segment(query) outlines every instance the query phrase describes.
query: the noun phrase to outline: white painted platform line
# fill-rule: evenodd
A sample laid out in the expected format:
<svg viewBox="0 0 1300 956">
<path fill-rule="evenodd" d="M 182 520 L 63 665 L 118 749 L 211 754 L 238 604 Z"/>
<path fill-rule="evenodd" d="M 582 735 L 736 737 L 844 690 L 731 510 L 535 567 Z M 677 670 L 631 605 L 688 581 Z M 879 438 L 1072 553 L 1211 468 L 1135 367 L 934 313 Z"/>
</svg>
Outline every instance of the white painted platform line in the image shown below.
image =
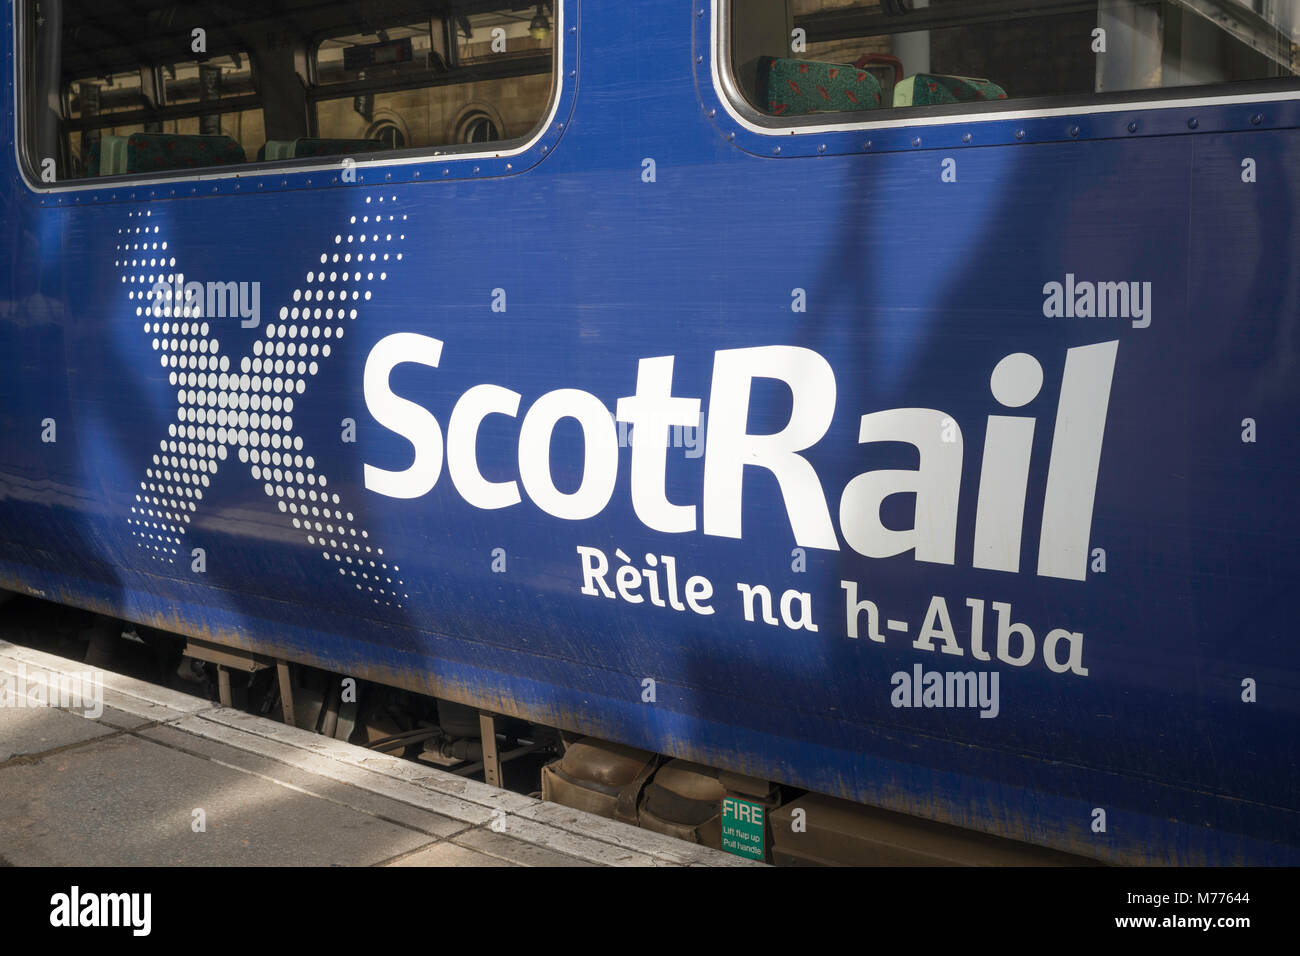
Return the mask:
<svg viewBox="0 0 1300 956">
<path fill-rule="evenodd" d="M 379 753 L 256 716 L 216 706 L 207 701 L 117 674 L 102 672 L 105 713 L 97 722 L 117 734 L 123 734 L 255 779 L 304 801 L 304 811 L 326 804 L 333 810 L 392 822 L 432 840 L 389 860 L 395 865 L 453 865 L 754 866 L 754 862 L 576 810 L 506 791 L 431 767 Z M 0 641 L 0 674 L 14 676 L 22 668 L 72 676 L 86 673 L 85 664 Z M 98 738 L 93 736 L 73 747 L 94 748 Z"/>
</svg>

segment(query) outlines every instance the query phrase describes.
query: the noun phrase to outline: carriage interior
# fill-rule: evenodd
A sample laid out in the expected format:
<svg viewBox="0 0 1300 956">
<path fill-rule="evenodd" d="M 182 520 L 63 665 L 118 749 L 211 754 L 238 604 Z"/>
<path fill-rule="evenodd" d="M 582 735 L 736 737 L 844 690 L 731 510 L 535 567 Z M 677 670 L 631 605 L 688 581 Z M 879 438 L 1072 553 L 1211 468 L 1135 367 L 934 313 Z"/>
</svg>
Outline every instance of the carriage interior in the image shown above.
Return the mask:
<svg viewBox="0 0 1300 956">
<path fill-rule="evenodd" d="M 24 0 L 22 25 L 28 76 L 24 120 L 31 167 L 50 182 L 260 163 L 288 165 L 348 154 L 441 153 L 525 140 L 544 118 L 554 87 L 555 3 L 514 0 L 283 0 L 268 4 L 167 4 L 138 0 Z M 736 96 L 771 124 L 813 123 L 820 114 L 888 120 L 918 111 L 991 110 L 1115 94 L 1291 79 L 1300 67 L 1300 4 L 1279 0 L 932 0 L 726 0 L 725 34 Z"/>
<path fill-rule="evenodd" d="M 1286 0 L 969 0 L 731 0 L 729 23 L 731 63 L 737 89 L 754 110 L 777 118 L 814 114 L 950 108 L 957 103 L 962 110 L 1005 108 L 1008 99 L 1028 104 L 1046 98 L 1094 98 L 1103 94 L 1294 78 L 1300 63 L 1297 46 L 1300 6 Z"/>
<path fill-rule="evenodd" d="M 28 59 L 37 74 L 30 93 L 31 137 L 38 157 L 57 157 L 58 180 L 266 162 L 279 166 L 329 155 L 469 149 L 526 138 L 544 118 L 553 91 L 554 4 L 499 0 L 378 0 L 362 4 L 324 0 L 283 0 L 275 3 L 159 5 L 145 0 L 37 0 L 28 4 L 25 35 Z"/>
</svg>

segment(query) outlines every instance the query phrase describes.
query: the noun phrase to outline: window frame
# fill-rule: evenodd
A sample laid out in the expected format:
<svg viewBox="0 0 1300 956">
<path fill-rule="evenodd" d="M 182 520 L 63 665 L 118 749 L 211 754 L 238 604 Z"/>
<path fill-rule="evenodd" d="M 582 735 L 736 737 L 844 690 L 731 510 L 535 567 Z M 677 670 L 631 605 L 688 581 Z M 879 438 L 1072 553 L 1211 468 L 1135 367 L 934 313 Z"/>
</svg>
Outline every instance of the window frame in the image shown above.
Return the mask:
<svg viewBox="0 0 1300 956">
<path fill-rule="evenodd" d="M 713 92 L 733 120 L 749 132 L 788 140 L 792 135 L 936 127 L 946 125 L 1090 115 L 1144 110 L 1300 100 L 1300 76 L 1206 85 L 1074 95 L 1017 98 L 998 101 L 887 108 L 863 112 L 882 116 L 878 119 L 854 119 L 860 112 L 818 113 L 785 118 L 761 112 L 746 99 L 734 76 L 730 45 L 731 8 L 736 0 L 712 0 L 708 40 Z"/>
<path fill-rule="evenodd" d="M 104 193 L 104 199 L 116 199 L 118 190 L 137 198 L 134 189 L 200 182 L 215 182 L 212 192 L 241 191 L 237 180 L 265 179 L 255 187 L 262 191 L 271 177 L 279 177 L 278 186 L 312 185 L 312 180 L 299 174 L 338 173 L 342 157 L 311 157 L 289 160 L 250 161 L 239 165 L 158 171 L 145 176 L 125 175 L 42 182 L 39 170 L 31 166 L 34 156 L 28 148 L 34 130 L 26 105 L 27 93 L 25 41 L 31 0 L 17 0 L 10 6 L 9 23 L 11 34 L 10 108 L 14 119 L 13 153 L 18 172 L 29 193 L 39 196 L 80 193 Z M 483 178 L 477 165 L 471 174 L 464 164 L 475 161 L 501 166 L 500 173 L 521 172 L 533 163 L 516 165 L 511 160 L 532 155 L 535 161 L 548 154 L 551 147 L 541 141 L 560 132 L 565 124 L 557 122 L 562 105 L 571 110 L 576 70 L 565 65 L 572 59 L 576 64 L 576 13 L 570 8 L 577 0 L 555 0 L 552 13 L 554 38 L 550 97 L 539 121 L 527 134 L 491 143 L 498 149 L 483 149 L 481 144 L 411 147 L 347 156 L 357 173 L 357 184 L 374 181 L 362 174 L 369 170 L 389 170 L 384 179 L 390 181 L 398 171 L 403 179 L 421 180 L 421 167 L 455 163 L 456 178 Z M 313 93 L 331 89 L 313 84 L 307 92 L 314 113 Z M 450 178 L 453 167 L 447 166 L 441 176 Z M 314 37 L 306 38 L 313 46 L 311 60 L 314 68 Z M 151 189 L 148 195 L 153 199 L 159 192 Z M 256 71 L 255 56 L 248 53 Z"/>
</svg>

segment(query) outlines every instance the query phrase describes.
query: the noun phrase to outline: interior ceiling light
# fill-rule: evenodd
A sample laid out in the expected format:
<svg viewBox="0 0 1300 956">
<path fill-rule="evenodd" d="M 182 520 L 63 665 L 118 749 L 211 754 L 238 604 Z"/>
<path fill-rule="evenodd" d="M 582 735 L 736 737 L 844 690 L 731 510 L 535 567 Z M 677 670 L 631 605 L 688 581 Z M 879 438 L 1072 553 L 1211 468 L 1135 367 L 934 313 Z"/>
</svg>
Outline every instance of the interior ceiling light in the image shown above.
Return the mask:
<svg viewBox="0 0 1300 956">
<path fill-rule="evenodd" d="M 543 4 L 539 3 L 536 10 L 536 14 L 531 21 L 529 27 L 529 32 L 530 36 L 537 40 L 544 41 L 550 36 L 551 30 L 551 25 L 543 10 Z"/>
</svg>

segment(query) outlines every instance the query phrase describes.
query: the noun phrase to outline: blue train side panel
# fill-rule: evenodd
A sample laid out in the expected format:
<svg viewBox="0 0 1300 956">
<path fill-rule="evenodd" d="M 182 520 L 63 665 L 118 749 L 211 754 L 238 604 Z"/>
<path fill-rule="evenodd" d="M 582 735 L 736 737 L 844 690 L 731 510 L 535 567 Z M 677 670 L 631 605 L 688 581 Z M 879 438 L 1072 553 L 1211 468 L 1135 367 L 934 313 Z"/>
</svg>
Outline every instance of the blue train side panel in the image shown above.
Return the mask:
<svg viewBox="0 0 1300 956">
<path fill-rule="evenodd" d="M 1295 864 L 1300 858 L 1295 596 L 1300 558 L 1297 284 L 1293 221 L 1300 206 L 1296 103 L 1199 107 L 1195 134 L 1183 109 L 987 122 L 964 148 L 960 124 L 929 129 L 916 149 L 907 130 L 800 140 L 777 157 L 767 136 L 730 125 L 708 77 L 707 24 L 680 6 L 566 5 L 557 111 L 536 143 L 517 156 L 360 168 L 355 186 L 320 171 L 36 193 L 6 157 L 0 315 L 0 583 L 16 590 L 825 792 L 1112 861 Z M 220 317 L 185 297 L 188 283 L 234 283 L 248 314 Z M 951 674 L 974 674 L 975 706 L 953 706 Z M 628 63 L 648 72 L 629 95 Z"/>
</svg>

